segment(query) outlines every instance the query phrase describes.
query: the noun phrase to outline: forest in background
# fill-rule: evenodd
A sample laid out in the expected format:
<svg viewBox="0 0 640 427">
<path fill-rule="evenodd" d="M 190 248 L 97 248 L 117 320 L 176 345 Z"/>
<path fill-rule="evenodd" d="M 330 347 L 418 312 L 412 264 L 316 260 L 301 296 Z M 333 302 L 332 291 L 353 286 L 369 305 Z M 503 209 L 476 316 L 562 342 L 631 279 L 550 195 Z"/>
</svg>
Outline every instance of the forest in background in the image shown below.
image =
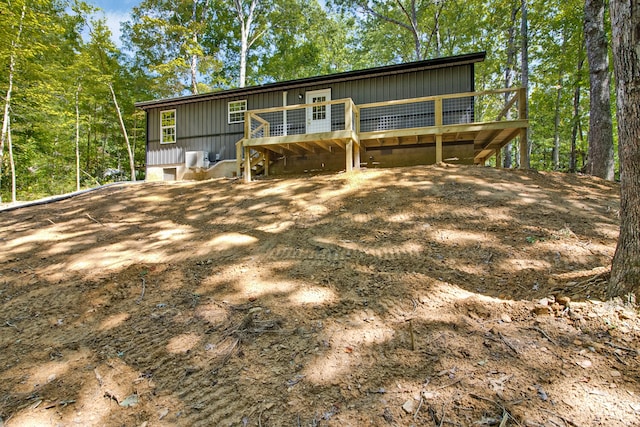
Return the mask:
<svg viewBox="0 0 640 427">
<path fill-rule="evenodd" d="M 144 179 L 145 115 L 133 106 L 136 101 L 184 95 L 486 50 L 488 59 L 476 67 L 476 90 L 527 85 L 529 93 L 531 167 L 540 170 L 581 171 L 587 163 L 590 106 L 589 97 L 590 85 L 585 34 L 585 1 L 468 0 L 336 0 L 324 2 L 301 0 L 143 0 L 131 12 L 129 21 L 123 24 L 120 49 L 113 41 L 111 33 L 96 7 L 78 0 L 0 0 L 0 92 L 4 109 L 0 193 L 3 202 L 12 199 L 12 184 L 17 200 L 29 200 L 123 179 Z M 507 166 L 517 166 L 517 143 L 503 154 Z M 604 38 L 610 38 L 610 28 L 604 26 Z"/>
</svg>

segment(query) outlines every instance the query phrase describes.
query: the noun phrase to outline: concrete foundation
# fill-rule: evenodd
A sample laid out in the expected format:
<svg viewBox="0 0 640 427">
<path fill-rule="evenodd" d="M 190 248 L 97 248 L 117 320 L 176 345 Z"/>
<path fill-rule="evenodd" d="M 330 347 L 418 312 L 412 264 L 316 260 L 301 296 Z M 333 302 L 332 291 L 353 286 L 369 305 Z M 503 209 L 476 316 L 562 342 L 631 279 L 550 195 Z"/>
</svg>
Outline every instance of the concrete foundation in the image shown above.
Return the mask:
<svg viewBox="0 0 640 427">
<path fill-rule="evenodd" d="M 236 160 L 224 160 L 216 163 L 212 166 L 206 169 L 198 168 L 187 168 L 184 164 L 174 165 L 148 166 L 146 170 L 146 181 L 150 182 L 155 181 L 190 180 L 204 180 L 213 178 L 228 177 L 233 177 L 236 173 Z"/>
</svg>

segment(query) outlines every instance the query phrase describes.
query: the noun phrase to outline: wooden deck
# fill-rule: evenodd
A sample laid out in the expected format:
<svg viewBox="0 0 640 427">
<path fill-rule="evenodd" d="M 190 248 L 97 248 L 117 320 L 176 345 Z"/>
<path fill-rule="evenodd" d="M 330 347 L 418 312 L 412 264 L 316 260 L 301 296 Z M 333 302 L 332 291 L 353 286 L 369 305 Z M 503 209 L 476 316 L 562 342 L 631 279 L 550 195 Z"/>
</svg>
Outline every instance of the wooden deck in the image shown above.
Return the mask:
<svg viewBox="0 0 640 427">
<path fill-rule="evenodd" d="M 526 114 L 526 91 L 522 88 L 517 88 L 406 99 L 368 104 L 356 105 L 350 98 L 313 104 L 293 105 L 246 112 L 244 138 L 237 143 L 237 175 L 243 174 L 246 181 L 251 181 L 252 170 L 259 168 L 268 176 L 272 155 L 304 155 L 322 152 L 345 152 L 345 169 L 349 171 L 360 168 L 360 150 L 375 147 L 392 148 L 406 146 L 435 145 L 436 162 L 443 162 L 443 145 L 465 142 L 474 142 L 474 164 L 483 164 L 494 155 L 500 165 L 500 149 L 519 136 L 521 151 L 526 156 L 520 164 L 527 165 L 526 132 L 528 121 Z M 311 108 L 316 112 L 318 108 L 331 109 L 331 130 L 308 132 Z"/>
</svg>

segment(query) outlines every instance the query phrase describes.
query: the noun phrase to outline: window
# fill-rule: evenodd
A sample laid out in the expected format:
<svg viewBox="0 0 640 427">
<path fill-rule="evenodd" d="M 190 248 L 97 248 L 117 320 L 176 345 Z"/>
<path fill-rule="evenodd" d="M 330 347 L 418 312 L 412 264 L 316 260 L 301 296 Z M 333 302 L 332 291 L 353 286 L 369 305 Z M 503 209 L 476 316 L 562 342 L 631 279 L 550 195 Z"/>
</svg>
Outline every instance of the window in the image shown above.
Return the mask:
<svg viewBox="0 0 640 427">
<path fill-rule="evenodd" d="M 326 112 L 327 108 L 326 104 L 321 106 L 312 106 L 312 120 L 326 120 Z M 313 96 L 312 99 L 312 103 L 319 103 L 326 102 L 326 96 Z"/>
<path fill-rule="evenodd" d="M 167 110 L 165 111 L 161 111 L 161 144 L 176 143 L 176 110 Z"/>
<path fill-rule="evenodd" d="M 247 110 L 247 100 L 241 100 L 239 101 L 230 101 L 228 104 L 228 123 L 231 124 L 236 123 L 240 123 L 244 122 L 244 114 Z"/>
</svg>

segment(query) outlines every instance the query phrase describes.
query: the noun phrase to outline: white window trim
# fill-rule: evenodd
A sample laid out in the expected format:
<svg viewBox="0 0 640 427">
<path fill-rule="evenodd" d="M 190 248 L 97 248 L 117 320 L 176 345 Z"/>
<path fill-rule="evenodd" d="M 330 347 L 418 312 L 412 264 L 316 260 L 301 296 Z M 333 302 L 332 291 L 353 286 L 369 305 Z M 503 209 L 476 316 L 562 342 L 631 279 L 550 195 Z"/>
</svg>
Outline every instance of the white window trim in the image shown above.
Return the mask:
<svg viewBox="0 0 640 427">
<path fill-rule="evenodd" d="M 177 142 L 176 124 L 177 120 L 177 116 L 176 109 L 169 110 L 164 110 L 160 111 L 160 144 L 173 144 Z M 167 126 L 163 126 L 162 122 L 162 118 L 164 113 L 170 113 L 173 112 L 174 117 L 174 121 L 173 125 Z M 166 142 L 164 140 L 164 129 L 174 128 L 174 140 Z"/>
<path fill-rule="evenodd" d="M 245 121 L 244 116 L 244 114 L 247 110 L 247 100 L 245 99 L 243 100 L 239 100 L 229 101 L 228 104 L 228 124 L 242 123 Z M 241 110 L 235 111 L 231 111 L 231 108 L 232 104 L 242 104 L 244 108 Z M 242 113 L 242 118 L 243 119 L 239 120 L 232 121 L 232 114 L 239 114 L 237 113 Z"/>
</svg>

